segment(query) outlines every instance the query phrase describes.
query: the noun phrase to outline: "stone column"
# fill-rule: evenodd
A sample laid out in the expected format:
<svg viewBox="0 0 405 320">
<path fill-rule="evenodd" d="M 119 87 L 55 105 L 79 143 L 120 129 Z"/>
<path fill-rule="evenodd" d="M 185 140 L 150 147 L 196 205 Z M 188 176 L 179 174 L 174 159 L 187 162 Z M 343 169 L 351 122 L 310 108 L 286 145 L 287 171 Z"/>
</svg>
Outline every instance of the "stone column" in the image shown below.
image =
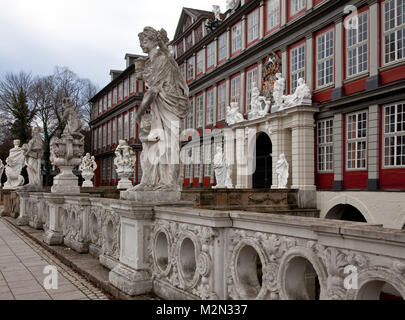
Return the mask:
<svg viewBox="0 0 405 320">
<path fill-rule="evenodd" d="M 264 22 L 264 1 L 262 1 L 260 2 L 259 21 L 259 39 L 262 39 L 264 36 L 264 27 L 265 29 Z"/>
<path fill-rule="evenodd" d="M 120 215 L 121 232 L 120 237 L 120 256 L 119 263 L 109 274 L 109 282 L 125 293 L 131 296 L 145 294 L 152 291 L 152 279 L 151 268 L 149 260 L 148 243 L 152 226 L 153 212 L 153 206 L 147 206 L 125 202 L 118 202 L 111 205 L 112 209 Z"/>
<path fill-rule="evenodd" d="M 287 90 L 289 81 L 288 76 L 288 49 L 287 47 L 283 47 L 281 48 L 282 54 L 282 75 L 285 80 L 286 78 L 286 92 L 284 93 L 287 93 L 288 89 Z"/>
<path fill-rule="evenodd" d="M 230 106 L 230 96 L 229 94 L 230 90 L 230 80 L 229 76 L 226 80 L 226 106 Z"/>
<path fill-rule="evenodd" d="M 370 45 L 369 54 L 369 67 L 370 75 L 366 82 L 366 90 L 374 90 L 380 86 L 379 65 L 379 56 L 380 52 L 379 43 L 380 36 L 379 31 L 379 27 L 378 23 L 376 23 L 379 19 L 379 4 L 377 0 L 369 0 L 368 3 L 370 7 L 369 10 L 369 22 L 370 26 L 369 29 L 369 47 Z"/>
<path fill-rule="evenodd" d="M 240 87 L 241 85 L 240 103 L 240 109 L 243 116 L 245 113 L 245 73 L 244 69 L 241 73 L 240 80 L 241 82 Z"/>
<path fill-rule="evenodd" d="M 214 69 L 217 65 L 218 61 L 218 39 L 219 38 L 215 37 L 214 42 Z"/>
<path fill-rule="evenodd" d="M 246 49 L 247 45 L 246 35 L 247 33 L 246 18 L 247 20 L 246 15 L 244 15 L 242 16 L 241 25 L 241 50 L 244 51 Z"/>
<path fill-rule="evenodd" d="M 369 107 L 369 118 L 368 141 L 368 181 L 367 185 L 369 190 L 379 190 L 379 161 L 380 157 L 379 146 L 379 126 L 380 120 L 379 105 L 373 105 Z"/>
<path fill-rule="evenodd" d="M 238 189 L 242 189 L 247 188 L 246 173 L 247 162 L 245 148 L 245 132 L 244 128 L 237 128 L 235 129 L 236 137 L 236 169 L 237 175 L 236 180 L 236 184 L 235 188 Z"/>
<path fill-rule="evenodd" d="M 287 22 L 287 13 L 288 15 L 287 8 L 287 1 L 289 0 L 281 0 L 281 27 L 283 27 Z"/>
<path fill-rule="evenodd" d="M 332 100 L 336 100 L 341 98 L 344 96 L 343 81 L 343 71 L 344 67 L 343 58 L 343 26 L 342 17 L 339 17 L 335 22 L 335 80 L 335 88 L 332 93 Z"/>
<path fill-rule="evenodd" d="M 343 129 L 344 131 L 343 124 L 343 114 L 339 113 L 334 116 L 333 127 L 333 138 L 334 146 L 333 144 L 334 156 L 334 190 L 343 190 L 343 170 L 344 166 L 343 149 Z"/>
<path fill-rule="evenodd" d="M 313 91 L 313 69 L 314 71 L 313 56 L 314 52 L 313 51 L 313 34 L 311 33 L 306 35 L 306 82 L 311 91 L 312 89 Z"/>
<path fill-rule="evenodd" d="M 231 48 L 230 41 L 230 27 L 228 27 L 226 32 L 227 34 L 226 39 L 227 37 L 227 52 L 226 59 L 228 60 L 230 57 Z"/>
<path fill-rule="evenodd" d="M 44 236 L 44 242 L 50 245 L 61 245 L 64 241 L 62 216 L 64 212 L 63 206 L 65 201 L 63 196 L 61 196 L 50 194 L 46 194 L 44 197 L 48 204 L 48 211 L 49 209 L 47 220 L 47 227 Z"/>
</svg>

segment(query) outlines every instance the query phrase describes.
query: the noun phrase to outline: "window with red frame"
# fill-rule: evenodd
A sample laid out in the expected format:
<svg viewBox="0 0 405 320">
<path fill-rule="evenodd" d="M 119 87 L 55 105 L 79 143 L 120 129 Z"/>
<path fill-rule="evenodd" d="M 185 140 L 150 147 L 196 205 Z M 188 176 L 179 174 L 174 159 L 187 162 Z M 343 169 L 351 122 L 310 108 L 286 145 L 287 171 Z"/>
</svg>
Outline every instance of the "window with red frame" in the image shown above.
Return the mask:
<svg viewBox="0 0 405 320">
<path fill-rule="evenodd" d="M 334 154 L 333 143 L 333 119 L 329 119 L 325 120 L 321 120 L 317 122 L 317 129 L 318 151 L 317 155 L 318 157 L 317 161 L 318 165 L 317 166 L 318 172 L 333 172 L 333 158 Z"/>
<path fill-rule="evenodd" d="M 248 46 L 250 44 L 259 38 L 259 9 L 256 9 L 247 16 L 247 42 Z"/>
<path fill-rule="evenodd" d="M 294 16 L 295 15 L 306 8 L 306 0 L 290 0 L 290 16 Z"/>
<path fill-rule="evenodd" d="M 367 168 L 367 115 L 367 111 L 362 111 L 347 115 L 346 126 L 346 170 L 363 170 Z"/>
<path fill-rule="evenodd" d="M 405 59 L 405 0 L 389 0 L 383 2 L 382 6 L 383 32 L 383 39 L 384 43 L 383 48 L 384 64 L 388 64 L 397 61 Z"/>
<path fill-rule="evenodd" d="M 129 93 L 129 80 L 128 78 L 124 80 L 124 97 L 128 97 Z"/>
<path fill-rule="evenodd" d="M 186 51 L 190 49 L 193 45 L 192 33 L 190 33 L 186 38 Z"/>
<path fill-rule="evenodd" d="M 181 57 L 179 56 L 183 55 L 184 52 L 183 41 L 182 41 L 178 43 L 177 46 L 177 57 Z"/>
<path fill-rule="evenodd" d="M 136 80 L 134 72 L 132 75 L 131 73 L 130 80 L 130 94 L 134 93 L 136 89 Z"/>
<path fill-rule="evenodd" d="M 194 57 L 191 57 L 187 62 L 187 81 L 190 81 L 194 79 Z"/>
<path fill-rule="evenodd" d="M 106 111 L 107 109 L 107 95 L 104 95 L 103 100 L 103 111 Z"/>
<path fill-rule="evenodd" d="M 237 76 L 233 77 L 231 80 L 231 95 L 230 95 L 232 104 L 233 103 L 238 103 L 240 109 L 243 114 L 244 111 L 241 104 L 241 98 L 240 100 L 241 94 L 241 79 L 240 75 Z"/>
<path fill-rule="evenodd" d="M 100 100 L 102 99 L 98 100 L 98 114 L 101 114 L 102 112 L 102 100 Z"/>
<path fill-rule="evenodd" d="M 112 144 L 117 144 L 117 123 L 116 125 L 117 119 L 113 119 L 112 122 Z"/>
<path fill-rule="evenodd" d="M 123 99 L 123 83 L 121 82 L 118 86 L 118 101 L 122 101 Z"/>
<path fill-rule="evenodd" d="M 194 33 L 195 31 L 195 42 L 197 43 L 202 40 L 203 35 L 202 34 L 202 25 L 200 25 L 195 29 Z"/>
<path fill-rule="evenodd" d="M 215 42 L 211 42 L 207 47 L 207 70 L 208 70 L 214 66 L 215 60 Z"/>
<path fill-rule="evenodd" d="M 207 98 L 206 96 L 207 102 L 207 113 L 206 117 L 207 125 L 212 125 L 214 122 L 215 106 L 214 93 L 214 89 L 211 89 L 207 91 Z"/>
<path fill-rule="evenodd" d="M 203 116 L 204 108 L 204 95 L 202 94 L 196 97 L 196 127 L 198 128 L 202 128 L 204 125 L 204 120 Z"/>
<path fill-rule="evenodd" d="M 108 132 L 107 145 L 110 146 L 112 145 L 112 121 L 109 121 L 108 124 Z"/>
<path fill-rule="evenodd" d="M 298 79 L 301 78 L 305 79 L 305 43 L 304 43 L 290 50 L 290 92 L 295 92 L 295 90 L 297 86 Z"/>
<path fill-rule="evenodd" d="M 231 40 L 232 45 L 231 49 L 232 54 L 234 54 L 240 51 L 242 48 L 242 24 L 240 21 L 239 23 L 238 23 L 232 27 L 231 32 L 232 38 L 232 42 Z"/>
<path fill-rule="evenodd" d="M 117 87 L 114 87 L 113 92 L 113 105 L 117 104 Z"/>
<path fill-rule="evenodd" d="M 197 77 L 201 75 L 204 71 L 204 59 L 205 49 L 201 50 L 197 53 L 196 74 Z"/>
<path fill-rule="evenodd" d="M 280 0 L 268 0 L 267 3 L 267 12 L 266 27 L 266 31 L 270 31 L 274 29 L 278 26 L 280 25 Z"/>
<path fill-rule="evenodd" d="M 226 82 L 221 83 L 223 84 L 218 85 L 217 92 L 218 90 L 218 121 L 222 121 L 225 120 L 226 100 Z"/>
<path fill-rule="evenodd" d="M 225 33 L 218 38 L 218 62 L 220 62 L 224 61 L 227 57 L 227 52 L 228 48 L 227 43 L 227 34 Z"/>
<path fill-rule="evenodd" d="M 118 120 L 118 143 L 121 139 L 122 141 L 123 135 L 123 121 L 121 116 L 119 116 L 117 122 Z"/>
<path fill-rule="evenodd" d="M 256 68 L 251 69 L 246 72 L 246 107 L 248 112 L 251 111 L 251 105 L 252 91 L 254 87 L 258 87 L 258 67 L 254 67 Z"/>
<path fill-rule="evenodd" d="M 107 108 L 110 109 L 112 105 L 112 94 L 111 89 L 108 93 L 107 102 Z"/>
<path fill-rule="evenodd" d="M 383 164 L 384 168 L 405 168 L 405 102 L 384 106 L 383 111 L 383 141 L 384 159 Z"/>
</svg>

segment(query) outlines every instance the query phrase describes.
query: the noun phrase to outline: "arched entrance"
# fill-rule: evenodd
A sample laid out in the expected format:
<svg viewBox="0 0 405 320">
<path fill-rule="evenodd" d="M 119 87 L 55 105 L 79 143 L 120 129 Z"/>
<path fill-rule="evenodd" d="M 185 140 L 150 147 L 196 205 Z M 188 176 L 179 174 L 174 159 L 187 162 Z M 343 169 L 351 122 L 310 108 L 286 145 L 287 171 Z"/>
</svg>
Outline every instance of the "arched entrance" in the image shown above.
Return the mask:
<svg viewBox="0 0 405 320">
<path fill-rule="evenodd" d="M 339 220 L 355 222 L 367 222 L 367 221 L 363 215 L 358 209 L 351 205 L 345 204 L 341 204 L 334 207 L 327 213 L 326 218 L 327 219 Z"/>
<path fill-rule="evenodd" d="M 271 188 L 272 184 L 272 144 L 270 139 L 266 133 L 260 133 L 257 138 L 256 143 L 256 168 L 253 178 L 252 185 L 254 189 L 267 189 Z"/>
</svg>

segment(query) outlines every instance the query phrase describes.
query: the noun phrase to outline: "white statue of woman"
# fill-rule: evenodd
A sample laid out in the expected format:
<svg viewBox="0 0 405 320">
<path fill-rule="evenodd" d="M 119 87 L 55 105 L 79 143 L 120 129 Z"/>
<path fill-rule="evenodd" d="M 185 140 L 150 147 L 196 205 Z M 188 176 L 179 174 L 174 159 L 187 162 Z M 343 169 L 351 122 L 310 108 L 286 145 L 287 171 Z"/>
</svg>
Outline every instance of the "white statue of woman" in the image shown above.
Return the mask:
<svg viewBox="0 0 405 320">
<path fill-rule="evenodd" d="M 286 189 L 287 187 L 288 180 L 289 174 L 289 165 L 286 159 L 284 154 L 281 154 L 279 160 L 277 161 L 276 168 L 276 172 L 278 176 L 278 188 L 281 189 Z"/>
<path fill-rule="evenodd" d="M 25 164 L 27 167 L 27 171 L 29 180 L 29 184 L 25 187 L 30 188 L 35 188 L 42 189 L 42 183 L 41 164 L 43 153 L 43 144 L 42 139 L 40 134 L 43 130 L 39 127 L 36 127 L 33 132 L 33 137 L 28 143 L 23 145 L 22 148 L 24 151 L 25 160 Z"/>
<path fill-rule="evenodd" d="M 79 167 L 79 171 L 81 171 L 81 174 L 84 179 L 84 181 L 82 185 L 82 187 L 92 188 L 94 186 L 91 180 L 94 176 L 94 173 L 98 167 L 94 157 L 89 154 L 91 153 L 87 153 L 82 159 L 82 161 Z"/>
<path fill-rule="evenodd" d="M 220 17 L 221 13 L 220 6 L 218 5 L 214 5 L 212 6 L 213 8 L 213 12 L 215 16 L 215 20 L 221 20 L 221 15 Z"/>
<path fill-rule="evenodd" d="M 62 103 L 63 111 L 64 109 L 63 117 L 63 121 L 64 121 L 66 125 L 65 124 L 64 134 L 68 133 L 74 137 L 75 138 L 79 138 L 80 140 L 83 136 L 80 131 L 81 131 L 82 127 L 82 123 L 78 115 L 71 105 L 71 102 L 69 98 L 64 98 Z"/>
<path fill-rule="evenodd" d="M 153 180 L 154 181 L 153 190 L 165 190 L 173 192 L 177 192 L 181 190 L 182 186 L 180 171 L 180 145 L 179 141 L 180 129 L 180 121 L 186 117 L 189 111 L 188 102 L 189 89 L 177 63 L 173 58 L 168 49 L 167 45 L 169 41 L 165 30 L 158 31 L 151 27 L 145 27 L 143 32 L 139 34 L 140 45 L 144 53 L 148 54 L 148 57 L 140 60 L 137 64 L 140 69 L 137 71 L 138 77 L 142 78 L 147 85 L 148 90 L 145 94 L 141 105 L 136 115 L 136 121 L 140 124 L 146 110 L 150 106 L 151 122 L 151 131 L 155 139 L 156 147 L 149 150 L 148 158 L 153 158 L 156 165 L 156 170 L 150 173 L 154 175 Z M 142 191 L 142 186 L 136 190 Z"/>
<path fill-rule="evenodd" d="M 304 79 L 300 77 L 297 81 L 297 87 L 295 91 L 292 95 L 287 96 L 286 99 L 285 103 L 287 107 L 291 107 L 303 105 L 311 105 L 312 103 L 312 99 L 311 92 L 309 88 L 306 84 Z"/>
<path fill-rule="evenodd" d="M 251 111 L 249 114 L 249 120 L 254 120 L 260 118 L 261 118 L 267 115 L 269 111 L 271 102 L 266 100 L 266 98 L 262 96 L 260 96 L 260 92 L 258 88 L 257 87 L 253 87 L 252 91 L 251 106 Z M 263 105 L 264 102 L 264 107 Z"/>
<path fill-rule="evenodd" d="M 285 79 L 283 78 L 281 73 L 277 73 L 276 76 L 277 79 L 274 84 L 273 89 L 273 97 L 275 105 L 275 107 L 283 108 L 285 85 Z"/>
<path fill-rule="evenodd" d="M 245 121 L 244 120 L 243 116 L 239 111 L 239 106 L 237 102 L 233 102 L 232 101 L 231 106 L 228 106 L 226 112 L 226 123 L 229 125 L 231 125 Z"/>
<path fill-rule="evenodd" d="M 222 147 L 221 146 L 217 146 L 216 151 L 213 162 L 214 164 L 214 170 L 217 184 L 213 188 L 213 189 L 224 188 L 232 189 L 233 187 L 231 178 L 231 174 L 229 166 L 226 162 L 226 160 L 222 151 Z"/>
<path fill-rule="evenodd" d="M 21 171 L 25 163 L 25 158 L 23 149 L 20 146 L 20 140 L 13 140 L 14 146 L 10 151 L 9 156 L 6 160 L 6 165 L 5 169 L 7 180 L 4 186 L 4 189 L 12 189 L 23 186 L 26 180 L 21 175 Z"/>
</svg>

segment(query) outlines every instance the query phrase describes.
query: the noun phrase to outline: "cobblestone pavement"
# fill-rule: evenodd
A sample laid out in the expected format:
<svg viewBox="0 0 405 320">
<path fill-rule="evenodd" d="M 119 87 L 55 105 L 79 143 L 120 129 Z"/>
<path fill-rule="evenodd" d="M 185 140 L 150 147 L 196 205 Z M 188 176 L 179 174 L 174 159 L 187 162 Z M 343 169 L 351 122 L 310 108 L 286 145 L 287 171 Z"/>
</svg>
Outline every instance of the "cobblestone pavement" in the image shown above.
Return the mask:
<svg viewBox="0 0 405 320">
<path fill-rule="evenodd" d="M 0 300 L 108 300 L 108 296 L 101 291 L 81 276 L 65 265 L 55 257 L 33 241 L 25 236 L 23 233 L 7 224 L 4 220 L 0 218 Z M 44 273 L 45 266 L 53 266 L 57 268 L 58 272 L 58 289 L 47 290 L 44 286 L 44 280 L 50 273 Z"/>
</svg>

